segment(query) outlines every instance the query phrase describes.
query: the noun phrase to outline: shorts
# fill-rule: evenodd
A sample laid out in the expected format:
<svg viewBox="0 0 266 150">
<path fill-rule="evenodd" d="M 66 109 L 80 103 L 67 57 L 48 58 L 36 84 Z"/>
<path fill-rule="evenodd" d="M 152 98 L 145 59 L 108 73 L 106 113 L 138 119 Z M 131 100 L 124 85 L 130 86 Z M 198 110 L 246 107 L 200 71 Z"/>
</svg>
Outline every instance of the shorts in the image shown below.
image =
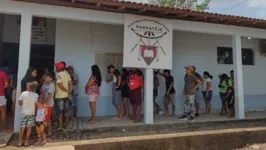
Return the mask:
<svg viewBox="0 0 266 150">
<path fill-rule="evenodd" d="M 212 97 L 212 91 L 209 91 L 208 97 L 206 97 L 206 91 L 203 91 L 202 93 L 205 101 L 206 100 L 211 101 Z"/>
<path fill-rule="evenodd" d="M 156 97 L 158 96 L 158 89 L 156 88 L 157 89 L 153 89 L 153 96 Z"/>
<path fill-rule="evenodd" d="M 129 98 L 129 88 L 126 86 L 121 88 L 121 92 L 122 98 Z"/>
<path fill-rule="evenodd" d="M 136 89 L 130 91 L 129 94 L 130 103 L 133 105 L 141 105 L 142 102 L 141 89 L 140 87 Z"/>
<path fill-rule="evenodd" d="M 87 101 L 90 102 L 96 102 L 98 99 L 99 95 L 88 95 L 89 100 Z"/>
<path fill-rule="evenodd" d="M 200 90 L 198 89 L 196 90 L 195 91 L 195 103 L 198 104 L 200 103 L 200 95 L 201 97 Z"/>
<path fill-rule="evenodd" d="M 172 104 L 170 105 L 175 105 L 175 93 L 167 95 L 164 96 L 164 104 L 169 105 L 170 102 Z"/>
<path fill-rule="evenodd" d="M 40 126 L 44 125 L 44 122 L 36 122 L 36 126 L 38 127 L 42 127 Z"/>
<path fill-rule="evenodd" d="M 21 118 L 21 125 L 20 123 L 21 127 L 30 127 L 35 126 L 35 116 L 33 115 L 22 115 Z"/>
<path fill-rule="evenodd" d="M 58 114 L 62 114 L 63 112 L 66 113 L 68 112 L 69 106 L 69 98 L 62 98 L 58 99 L 55 99 L 55 102 Z"/>
<path fill-rule="evenodd" d="M 74 93 L 73 93 L 72 97 L 70 101 L 71 101 L 72 106 L 77 106 L 77 101 L 78 95 Z"/>
<path fill-rule="evenodd" d="M 52 120 L 51 119 L 52 111 L 53 107 L 48 107 L 46 108 L 47 112 L 45 116 L 45 120 L 48 121 Z"/>
<path fill-rule="evenodd" d="M 7 100 L 6 100 L 5 96 L 0 96 L 0 106 L 2 106 L 6 105 Z"/>
<path fill-rule="evenodd" d="M 119 105 L 120 105 L 122 101 L 121 90 L 116 90 L 116 86 L 114 82 L 112 92 L 112 102 L 114 106 Z"/>
</svg>

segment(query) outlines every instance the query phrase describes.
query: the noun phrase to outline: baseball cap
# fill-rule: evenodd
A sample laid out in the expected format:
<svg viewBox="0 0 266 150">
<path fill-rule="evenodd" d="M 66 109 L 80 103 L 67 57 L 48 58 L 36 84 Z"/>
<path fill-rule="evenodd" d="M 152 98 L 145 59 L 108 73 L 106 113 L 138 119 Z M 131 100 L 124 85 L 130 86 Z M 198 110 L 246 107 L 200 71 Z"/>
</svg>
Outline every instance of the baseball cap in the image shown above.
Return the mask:
<svg viewBox="0 0 266 150">
<path fill-rule="evenodd" d="M 54 64 L 54 65 L 57 69 L 62 70 L 66 69 L 65 68 L 65 65 L 61 62 L 57 63 Z"/>
</svg>

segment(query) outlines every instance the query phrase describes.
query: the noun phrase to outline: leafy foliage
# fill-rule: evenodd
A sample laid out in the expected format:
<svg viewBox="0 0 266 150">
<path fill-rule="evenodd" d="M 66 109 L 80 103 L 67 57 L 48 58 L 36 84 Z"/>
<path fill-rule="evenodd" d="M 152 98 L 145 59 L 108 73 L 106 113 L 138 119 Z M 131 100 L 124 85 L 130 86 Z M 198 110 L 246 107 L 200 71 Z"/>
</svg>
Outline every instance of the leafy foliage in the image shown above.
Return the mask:
<svg viewBox="0 0 266 150">
<path fill-rule="evenodd" d="M 198 4 L 198 0 L 149 0 L 149 2 L 150 4 L 166 6 L 171 7 L 186 9 L 198 10 L 199 11 L 204 11 L 208 9 L 209 9 L 209 4 L 211 0 L 204 0 L 203 2 L 199 3 Z"/>
</svg>

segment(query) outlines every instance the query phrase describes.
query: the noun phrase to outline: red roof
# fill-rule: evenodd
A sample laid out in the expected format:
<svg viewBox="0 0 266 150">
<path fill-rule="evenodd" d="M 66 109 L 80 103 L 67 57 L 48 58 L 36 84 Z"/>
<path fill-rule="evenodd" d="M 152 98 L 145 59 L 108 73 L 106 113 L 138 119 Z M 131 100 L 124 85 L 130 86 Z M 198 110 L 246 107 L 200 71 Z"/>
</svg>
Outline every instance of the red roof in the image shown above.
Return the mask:
<svg viewBox="0 0 266 150">
<path fill-rule="evenodd" d="M 112 12 L 119 13 L 125 13 L 143 15 L 163 18 L 194 21 L 202 22 L 231 25 L 248 27 L 266 29 L 266 20 L 251 18 L 240 16 L 225 15 L 221 14 L 205 12 L 195 11 L 187 9 L 174 8 L 162 6 L 146 4 L 133 2 L 129 2 L 116 0 L 15 0 L 20 1 L 36 3 L 52 5 L 80 8 L 96 10 Z"/>
</svg>

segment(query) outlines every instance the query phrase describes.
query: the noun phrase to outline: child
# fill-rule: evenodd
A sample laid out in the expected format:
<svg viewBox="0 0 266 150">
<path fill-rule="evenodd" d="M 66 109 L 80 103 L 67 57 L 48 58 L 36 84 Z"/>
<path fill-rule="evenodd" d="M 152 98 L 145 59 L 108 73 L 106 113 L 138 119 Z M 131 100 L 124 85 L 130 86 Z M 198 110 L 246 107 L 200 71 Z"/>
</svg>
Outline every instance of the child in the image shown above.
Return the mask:
<svg viewBox="0 0 266 150">
<path fill-rule="evenodd" d="M 231 86 L 227 88 L 227 92 L 226 99 L 229 111 L 229 117 L 234 117 L 235 113 L 234 105 L 235 101 L 233 89 Z"/>
<path fill-rule="evenodd" d="M 45 118 L 47 122 L 47 126 L 48 132 L 47 136 L 51 136 L 52 134 L 51 117 L 52 111 L 54 104 L 54 99 L 55 87 L 54 82 L 55 76 L 51 73 L 47 73 L 45 76 L 45 81 L 41 88 L 41 95 L 44 99 L 44 104 L 48 106 L 46 107 L 47 111 L 47 116 L 46 114 Z"/>
<path fill-rule="evenodd" d="M 39 95 L 34 92 L 37 90 L 38 84 L 37 82 L 30 82 L 26 83 L 26 89 L 28 90 L 20 94 L 18 105 L 22 106 L 21 114 L 21 129 L 19 135 L 19 140 L 18 147 L 24 146 L 28 146 L 30 145 L 29 140 L 31 133 L 31 129 L 35 124 L 35 120 L 34 118 L 35 114 L 35 110 L 37 102 L 38 96 Z M 23 143 L 23 139 L 25 131 L 26 131 L 26 139 Z"/>
<path fill-rule="evenodd" d="M 42 146 L 46 144 L 46 135 L 44 130 L 45 128 L 44 124 L 45 122 L 45 116 L 47 111 L 46 110 L 46 105 L 44 105 L 43 98 L 40 96 L 38 99 L 37 106 L 36 123 L 36 129 L 38 138 L 38 142 L 34 144 L 37 146 Z"/>
</svg>

